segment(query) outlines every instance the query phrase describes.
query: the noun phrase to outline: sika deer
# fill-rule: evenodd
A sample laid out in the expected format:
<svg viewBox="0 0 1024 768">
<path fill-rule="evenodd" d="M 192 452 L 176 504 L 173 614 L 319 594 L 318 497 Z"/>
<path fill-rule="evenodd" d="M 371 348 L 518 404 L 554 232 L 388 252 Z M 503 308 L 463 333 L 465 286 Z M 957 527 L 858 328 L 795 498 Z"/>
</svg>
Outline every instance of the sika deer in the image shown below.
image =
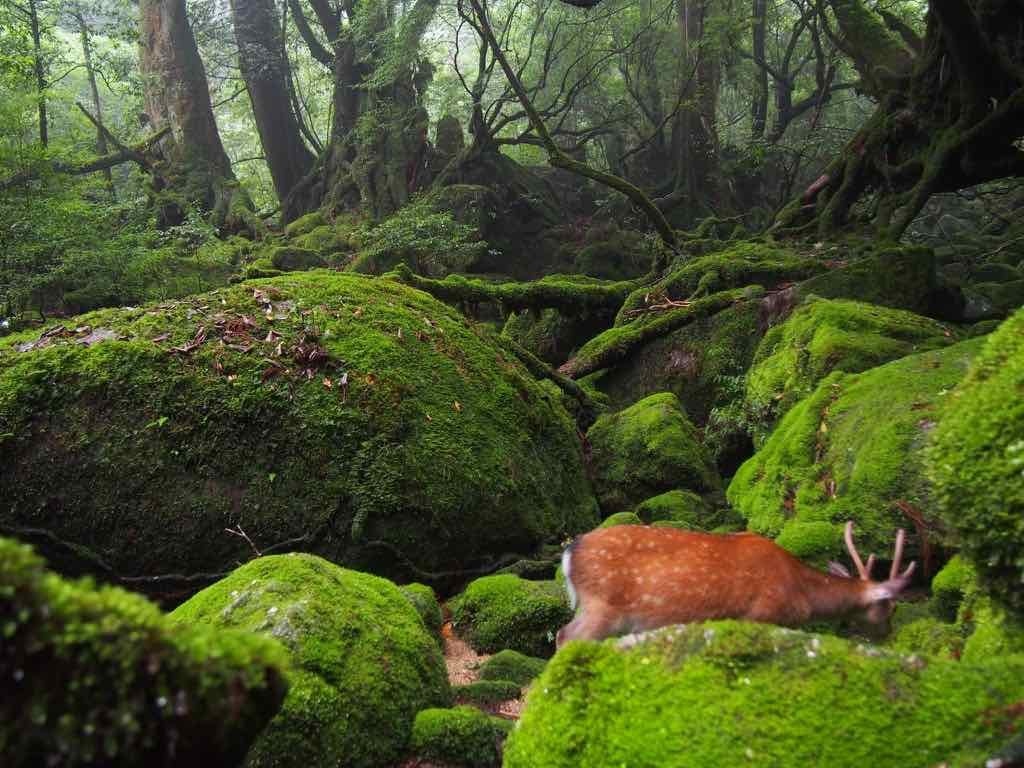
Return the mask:
<svg viewBox="0 0 1024 768">
<path fill-rule="evenodd" d="M 844 539 L 860 578 L 853 578 L 843 566 L 831 562 L 828 574 L 811 568 L 768 539 L 749 533 L 718 535 L 647 526 L 619 526 L 593 531 L 577 538 L 563 553 L 562 562 L 572 607 L 580 606 L 576 618 L 558 632 L 557 646 L 571 639 L 600 639 L 617 634 L 654 629 L 671 624 L 716 619 L 743 619 L 794 627 L 811 620 L 858 614 L 877 630 L 887 631 L 896 596 L 909 584 L 916 562 L 900 572 L 905 533 L 898 530 L 889 578 L 879 583 L 871 579 L 874 555 L 864 565 L 853 543 L 853 522 L 846 523 Z"/>
</svg>

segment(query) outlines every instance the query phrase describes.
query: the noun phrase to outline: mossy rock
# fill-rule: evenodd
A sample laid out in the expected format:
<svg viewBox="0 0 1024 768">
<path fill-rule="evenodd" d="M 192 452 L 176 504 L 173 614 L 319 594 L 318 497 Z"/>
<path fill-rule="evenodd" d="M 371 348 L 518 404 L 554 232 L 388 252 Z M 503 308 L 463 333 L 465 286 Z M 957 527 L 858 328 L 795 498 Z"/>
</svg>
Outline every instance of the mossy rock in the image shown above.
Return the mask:
<svg viewBox="0 0 1024 768">
<path fill-rule="evenodd" d="M 489 707 L 514 699 L 518 699 L 521 693 L 521 687 L 518 683 L 508 680 L 478 680 L 470 683 L 453 687 L 452 691 L 455 702 L 461 704 L 471 704 L 476 706 Z"/>
<path fill-rule="evenodd" d="M 171 617 L 184 625 L 239 629 L 279 639 L 289 650 L 295 671 L 290 678 L 291 688 L 282 708 L 251 749 L 246 766 L 275 766 L 343 765 L 352 767 L 391 766 L 404 752 L 416 713 L 423 708 L 451 703 L 446 667 L 439 649 L 417 613 L 396 586 L 383 578 L 342 568 L 313 555 L 295 554 L 263 557 L 246 564 L 172 611 Z"/>
<path fill-rule="evenodd" d="M 974 590 L 976 582 L 976 572 L 969 562 L 959 554 L 951 558 L 933 578 L 931 584 L 932 595 L 936 606 L 937 613 L 942 617 L 949 620 L 955 619 L 961 606 L 968 595 Z"/>
<path fill-rule="evenodd" d="M 649 269 L 652 258 L 644 243 L 643 237 L 639 232 L 615 230 L 605 239 L 586 245 L 577 252 L 574 259 L 574 272 L 608 280 L 626 280 L 641 276 Z"/>
<path fill-rule="evenodd" d="M 971 281 L 979 283 L 988 283 L 1011 282 L 1018 281 L 1024 278 L 1020 270 L 1011 265 L 997 262 L 988 262 L 977 266 L 971 273 Z"/>
<path fill-rule="evenodd" d="M 860 372 L 913 353 L 947 346 L 955 340 L 953 331 L 936 321 L 910 312 L 847 300 L 823 300 L 811 297 L 785 321 L 769 330 L 759 344 L 753 364 L 748 374 L 746 395 L 748 407 L 757 413 L 782 415 L 799 400 L 810 394 L 821 380 L 832 371 Z"/>
<path fill-rule="evenodd" d="M 720 487 L 720 480 L 700 442 L 698 433 L 684 412 L 676 396 L 670 393 L 659 393 L 648 397 L 618 413 L 600 416 L 587 433 L 591 449 L 591 470 L 595 492 L 605 514 L 625 510 L 656 494 L 680 487 L 709 492 Z"/>
<path fill-rule="evenodd" d="M 418 613 L 427 629 L 434 635 L 436 639 L 441 640 L 441 630 L 443 622 L 442 610 L 433 589 L 426 585 L 418 583 L 410 583 L 400 587 L 400 591 Z"/>
<path fill-rule="evenodd" d="M 319 251 L 295 246 L 280 246 L 271 249 L 269 258 L 274 267 L 282 271 L 295 271 L 311 269 L 325 265 L 325 261 Z"/>
<path fill-rule="evenodd" d="M 554 640 L 557 630 L 573 618 L 563 588 L 554 581 L 530 581 L 508 574 L 483 577 L 471 582 L 464 591 L 449 603 L 453 625 L 457 633 L 477 651 L 492 653 L 507 649 L 534 656 L 547 657 L 554 651 Z"/>
<path fill-rule="evenodd" d="M 585 342 L 610 326 L 611 318 L 595 314 L 584 314 L 577 316 L 568 316 L 553 308 L 536 311 L 526 310 L 510 314 L 502 329 L 502 335 L 512 339 L 554 368 L 563 363 Z"/>
<path fill-rule="evenodd" d="M 318 210 L 304 215 L 289 223 L 285 228 L 285 235 L 290 238 L 296 238 L 300 236 L 308 234 L 318 228 L 327 224 L 327 222 L 323 212 Z"/>
<path fill-rule="evenodd" d="M 978 766 L 1009 740 L 1014 728 L 1014 708 L 1024 695 L 1024 656 L 1013 656 L 968 663 L 887 652 L 857 643 L 757 624 L 722 622 L 675 627 L 615 643 L 572 642 L 563 648 L 532 687 L 519 723 L 505 745 L 505 768 L 629 765 L 636 768 L 677 768 L 732 765 L 786 767 L 819 765 L 841 768 L 867 765 L 898 768 L 911 765 Z"/>
<path fill-rule="evenodd" d="M 286 693 L 287 654 L 277 641 L 240 632 L 174 624 L 144 598 L 117 588 L 95 586 L 88 581 L 67 581 L 45 570 L 43 561 L 28 546 L 0 538 L 0 680 L 4 680 L 0 706 L 0 754 L 6 767 L 17 768 L 51 765 L 69 766 L 240 765 L 249 747 L 277 711 Z"/>
<path fill-rule="evenodd" d="M 248 543 L 223 529 L 240 525 L 260 550 L 285 541 L 352 567 L 408 579 L 419 572 L 475 567 L 507 552 L 532 552 L 539 543 L 591 529 L 598 521 L 575 424 L 559 402 L 483 330 L 429 295 L 390 281 L 328 272 L 295 274 L 154 306 L 95 312 L 69 324 L 106 330 L 103 341 L 86 345 L 75 332 L 41 339 L 38 330 L 0 338 L 0 526 L 48 531 L 37 539 L 57 568 L 78 568 L 84 551 L 96 572 L 132 575 L 216 573 L 251 555 Z"/>
<path fill-rule="evenodd" d="M 615 325 L 622 325 L 632 322 L 644 322 L 651 313 L 637 315 L 636 311 L 665 299 L 684 300 L 699 296 L 706 296 L 722 290 L 738 288 L 754 284 L 769 288 L 782 283 L 806 278 L 824 271 L 826 267 L 819 259 L 802 255 L 782 247 L 755 242 L 741 242 L 725 246 L 716 252 L 687 261 L 654 284 L 640 288 L 629 296 L 619 311 Z"/>
<path fill-rule="evenodd" d="M 1024 617 L 1024 477 L 1024 309 L 983 340 L 984 346 L 965 377 L 951 394 L 927 453 L 928 471 L 935 484 L 938 514 L 979 572 L 982 587 L 1018 616 Z"/>
<path fill-rule="evenodd" d="M 294 240 L 294 244 L 297 248 L 304 249 L 318 253 L 323 257 L 329 257 L 336 254 L 355 250 L 355 246 L 346 232 L 342 231 L 331 225 L 323 225 Z"/>
<path fill-rule="evenodd" d="M 642 522 L 649 523 L 668 521 L 681 524 L 689 530 L 710 530 L 714 525 L 709 526 L 709 510 L 702 497 L 693 491 L 675 489 L 644 500 L 636 508 L 636 513 Z"/>
<path fill-rule="evenodd" d="M 1024 279 L 1020 279 L 1010 282 L 992 282 L 971 284 L 965 291 L 967 303 L 964 314 L 966 320 L 971 321 L 993 318 L 1004 318 L 1024 306 Z"/>
<path fill-rule="evenodd" d="M 931 487 L 924 474 L 923 450 L 929 433 L 941 416 L 941 405 L 962 378 L 982 341 L 973 339 L 935 351 L 912 355 L 856 375 L 834 371 L 807 397 L 787 412 L 761 449 L 740 467 L 727 489 L 728 500 L 756 533 L 773 537 L 796 554 L 821 562 L 841 555 L 841 525 L 847 520 L 855 520 L 859 550 L 884 557 L 892 551 L 894 532 L 908 521 L 895 505 L 902 501 L 926 512 L 932 509 Z M 911 539 L 908 560 L 914 556 L 914 543 Z"/>
<path fill-rule="evenodd" d="M 513 682 L 521 686 L 525 686 L 532 682 L 543 670 L 547 662 L 545 659 L 528 656 L 513 650 L 502 650 L 486 659 L 480 666 L 479 674 L 481 680 L 500 680 Z"/>
<path fill-rule="evenodd" d="M 598 528 L 606 528 L 624 525 L 643 525 L 644 521 L 635 513 L 631 511 L 624 511 L 611 514 L 601 522 Z"/>
<path fill-rule="evenodd" d="M 492 718 L 474 707 L 462 706 L 450 709 L 432 708 L 417 713 L 410 743 L 410 752 L 416 758 L 464 768 L 497 768 L 501 763 L 499 745 L 505 736 L 502 730 L 495 726 Z"/>
<path fill-rule="evenodd" d="M 274 277 L 282 275 L 283 271 L 274 266 L 270 259 L 265 257 L 260 257 L 246 265 L 244 271 L 244 277 L 247 279 L 256 279 Z"/>
</svg>

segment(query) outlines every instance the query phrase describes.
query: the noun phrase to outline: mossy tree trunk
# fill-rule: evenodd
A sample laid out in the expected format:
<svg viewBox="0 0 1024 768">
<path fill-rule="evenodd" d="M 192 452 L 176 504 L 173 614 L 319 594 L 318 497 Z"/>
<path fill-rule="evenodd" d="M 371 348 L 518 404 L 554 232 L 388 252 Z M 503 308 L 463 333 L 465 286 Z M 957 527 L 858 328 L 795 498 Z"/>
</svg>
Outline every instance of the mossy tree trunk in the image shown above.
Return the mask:
<svg viewBox="0 0 1024 768">
<path fill-rule="evenodd" d="M 861 88 L 878 100 L 878 107 L 823 175 L 780 213 L 774 228 L 777 235 L 824 237 L 842 230 L 860 229 L 888 239 L 898 239 L 933 194 L 952 191 L 999 178 L 1024 175 L 1024 155 L 1019 144 L 1024 116 L 1024 5 L 1017 0 L 930 0 L 925 36 L 920 38 L 889 14 L 877 15 L 860 0 L 829 0 L 837 28 L 829 32 L 837 45 L 851 58 L 861 78 Z"/>
</svg>

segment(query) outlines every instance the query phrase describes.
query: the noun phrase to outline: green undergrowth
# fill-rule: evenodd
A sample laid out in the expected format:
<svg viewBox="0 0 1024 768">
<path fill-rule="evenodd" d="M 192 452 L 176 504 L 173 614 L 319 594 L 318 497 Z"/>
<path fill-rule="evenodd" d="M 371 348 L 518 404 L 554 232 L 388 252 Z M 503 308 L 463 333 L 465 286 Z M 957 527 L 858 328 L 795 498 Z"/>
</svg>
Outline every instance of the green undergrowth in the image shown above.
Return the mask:
<svg viewBox="0 0 1024 768">
<path fill-rule="evenodd" d="M 182 625 L 238 629 L 278 639 L 288 650 L 295 671 L 289 676 L 291 688 L 281 710 L 255 743 L 247 758 L 248 767 L 275 766 L 345 765 L 353 768 L 390 767 L 404 752 L 418 710 L 450 703 L 450 692 L 443 657 L 419 615 L 395 585 L 382 578 L 341 568 L 313 555 L 296 553 L 255 559 L 178 607 L 170 616 Z"/>
<path fill-rule="evenodd" d="M 1000 749 L 1019 727 L 1019 702 L 1024 696 L 1024 656 L 1011 656 L 968 663 L 888 652 L 839 639 L 755 624 L 720 622 L 668 628 L 636 642 L 571 642 L 555 656 L 531 690 L 523 714 L 505 747 L 505 768 L 627 765 L 637 768 L 677 768 L 720 765 L 791 766 L 894 766 L 923 765 L 978 766 Z"/>
<path fill-rule="evenodd" d="M 456 702 L 485 707 L 497 705 L 503 702 L 519 698 L 521 691 L 521 687 L 518 683 L 508 680 L 478 680 L 470 683 L 453 687 L 452 692 Z"/>
<path fill-rule="evenodd" d="M 98 587 L 86 580 L 68 581 L 46 571 L 42 560 L 28 546 L 0 538 L 0 694 L 0 752 L 5 766 L 31 768 L 41 765 L 79 766 L 240 765 L 249 747 L 280 706 L 286 690 L 287 653 L 275 640 L 240 632 L 174 624 L 146 599 L 118 588 Z"/>
<path fill-rule="evenodd" d="M 841 527 L 846 520 L 855 520 L 858 545 L 863 552 L 877 552 L 882 558 L 890 552 L 895 530 L 908 522 L 897 501 L 928 514 L 932 509 L 930 485 L 924 475 L 923 449 L 928 435 L 941 417 L 941 405 L 964 375 L 982 342 L 973 339 L 940 350 L 912 355 L 856 375 L 835 371 L 786 414 L 758 452 L 740 467 L 726 491 L 729 501 L 754 531 L 772 537 L 796 555 L 821 562 L 842 552 Z"/>
<path fill-rule="evenodd" d="M 481 680 L 502 680 L 514 682 L 521 686 L 527 685 L 541 673 L 547 663 L 545 659 L 530 656 L 511 650 L 502 650 L 486 659 L 481 665 L 479 672 Z"/>
<path fill-rule="evenodd" d="M 391 281 L 321 271 L 300 273 L 152 306 L 93 312 L 48 330 L 10 335 L 0 341 L 0 508 L 0 526 L 47 530 L 47 554 L 58 567 L 82 546 L 119 574 L 214 572 L 252 555 L 242 535 L 224 531 L 239 526 L 260 551 L 286 542 L 368 570 L 424 579 L 423 571 L 479 562 L 499 553 L 531 551 L 537 543 L 594 527 L 597 519 L 574 422 L 558 401 L 493 341 L 493 334 L 423 293 Z"/>
<path fill-rule="evenodd" d="M 461 768 L 497 768 L 501 763 L 498 746 L 504 737 L 503 729 L 494 723 L 494 719 L 469 705 L 448 709 L 432 708 L 421 711 L 416 718 L 411 740 L 410 751 L 415 758 L 438 761 L 447 766 L 457 766 Z"/>
</svg>

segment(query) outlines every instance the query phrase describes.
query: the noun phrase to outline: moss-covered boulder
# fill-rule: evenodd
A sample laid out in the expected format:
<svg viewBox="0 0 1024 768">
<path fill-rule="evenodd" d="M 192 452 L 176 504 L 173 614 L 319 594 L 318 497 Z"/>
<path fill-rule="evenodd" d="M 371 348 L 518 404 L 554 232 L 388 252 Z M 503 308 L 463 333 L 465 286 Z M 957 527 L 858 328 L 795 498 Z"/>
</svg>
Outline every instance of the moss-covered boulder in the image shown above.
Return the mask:
<svg viewBox="0 0 1024 768">
<path fill-rule="evenodd" d="M 452 621 L 456 632 L 478 651 L 491 653 L 508 649 L 529 655 L 547 657 L 554 651 L 554 640 L 557 630 L 573 618 L 563 588 L 554 581 L 529 581 L 510 574 L 482 577 L 470 583 L 464 591 L 449 603 Z"/>
<path fill-rule="evenodd" d="M 615 229 L 602 239 L 583 246 L 576 254 L 574 260 L 574 272 L 608 280 L 624 280 L 639 277 L 649 270 L 652 258 L 641 233 L 635 231 Z"/>
<path fill-rule="evenodd" d="M 633 511 L 622 511 L 610 515 L 601 522 L 598 528 L 608 528 L 623 525 L 641 525 L 645 522 Z"/>
<path fill-rule="evenodd" d="M 965 288 L 966 299 L 967 303 L 964 312 L 964 320 L 973 321 L 991 318 L 1004 318 L 1024 305 L 1024 278 L 1008 282 L 989 282 L 973 284 Z"/>
<path fill-rule="evenodd" d="M 28 546 L 0 538 L 0 754 L 8 768 L 34 768 L 41 765 L 80 766 L 229 766 L 240 765 L 249 747 L 281 705 L 286 689 L 287 654 L 275 640 L 245 633 L 176 625 L 144 598 L 116 588 L 98 588 L 87 581 L 69 582 L 45 570 L 43 561 Z"/>
<path fill-rule="evenodd" d="M 183 625 L 241 629 L 280 640 L 290 652 L 294 669 L 289 678 L 291 687 L 282 708 L 250 750 L 247 766 L 274 766 L 344 765 L 352 767 L 391 766 L 404 752 L 418 710 L 451 702 L 445 665 L 437 645 L 413 607 L 394 584 L 379 577 L 344 569 L 313 555 L 297 554 L 264 557 L 250 562 L 172 611 L 171 617 Z"/>
<path fill-rule="evenodd" d="M 217 573 L 252 555 L 245 538 L 224 532 L 239 525 L 257 548 L 300 546 L 340 563 L 406 578 L 425 571 L 457 568 L 594 527 L 598 520 L 574 423 L 559 402 L 484 330 L 428 295 L 388 280 L 310 271 L 149 307 L 95 312 L 68 324 L 0 339 L 0 526 L 49 532 L 39 538 L 55 565 L 131 575 Z"/>
<path fill-rule="evenodd" d="M 521 686 L 529 685 L 543 670 L 547 663 L 545 659 L 530 656 L 511 650 L 502 650 L 486 659 L 480 666 L 479 675 L 482 680 L 501 680 L 514 682 Z"/>
<path fill-rule="evenodd" d="M 965 374 L 980 345 L 980 340 L 970 340 L 935 351 L 916 354 L 855 375 L 834 371 L 785 415 L 761 449 L 738 470 L 727 490 L 727 497 L 736 510 L 747 519 L 750 530 L 777 538 L 778 543 L 797 555 L 821 561 L 841 555 L 841 527 L 846 519 L 856 522 L 859 549 L 885 556 L 891 551 L 895 528 L 907 526 L 907 519 L 896 503 L 906 503 L 927 515 L 932 509 L 931 487 L 924 473 L 923 449 L 930 431 L 941 417 L 941 405 Z"/>
<path fill-rule="evenodd" d="M 457 704 L 470 704 L 480 707 L 492 707 L 504 702 L 520 698 L 521 687 L 518 683 L 508 680 L 477 680 L 463 685 L 454 686 L 452 690 L 453 698 Z"/>
<path fill-rule="evenodd" d="M 431 587 L 418 583 L 410 583 L 400 587 L 401 592 L 414 608 L 420 616 L 428 630 L 440 641 L 443 621 L 442 610 L 434 591 Z"/>
<path fill-rule="evenodd" d="M 414 758 L 462 768 L 497 768 L 501 763 L 499 745 L 504 739 L 504 732 L 495 725 L 491 717 L 471 706 L 460 706 L 450 709 L 434 708 L 422 710 L 416 717 L 409 750 Z"/>
<path fill-rule="evenodd" d="M 296 246 L 279 246 L 271 249 L 269 255 L 269 259 L 274 268 L 283 271 L 292 271 L 312 269 L 326 264 L 320 251 Z"/>
<path fill-rule="evenodd" d="M 711 521 L 708 506 L 700 495 L 692 491 L 675 489 L 655 496 L 645 500 L 636 507 L 636 515 L 645 523 L 668 521 L 681 524 L 689 530 L 710 530 L 716 523 L 709 526 Z"/>
<path fill-rule="evenodd" d="M 291 238 L 299 237 L 327 224 L 326 219 L 322 211 L 317 210 L 302 216 L 289 223 L 285 228 L 285 235 Z"/>
<path fill-rule="evenodd" d="M 747 379 L 747 404 L 754 412 L 769 415 L 782 414 L 799 400 L 810 394 L 820 381 L 833 370 L 856 373 L 913 353 L 943 347 L 953 342 L 955 333 L 939 322 L 910 312 L 847 300 L 823 300 L 812 297 L 786 320 L 768 331 L 760 343 Z"/>
<path fill-rule="evenodd" d="M 939 513 L 946 526 L 953 532 L 965 555 L 977 566 L 983 587 L 1010 609 L 1024 617 L 1024 439 L 1024 313 L 1022 309 L 988 338 L 966 377 L 951 394 L 928 453 L 929 474 L 935 482 Z"/>
<path fill-rule="evenodd" d="M 676 768 L 733 765 L 778 767 L 815 765 L 844 766 L 981 765 L 1007 742 L 1016 728 L 1017 704 L 1024 695 L 1024 656 L 1014 656 L 969 663 L 901 655 L 826 636 L 818 636 L 764 625 L 723 622 L 674 627 L 644 636 L 606 643 L 572 642 L 560 651 L 531 689 L 520 722 L 505 745 L 505 768 L 629 765 L 636 768 Z"/>
<path fill-rule="evenodd" d="M 647 397 L 619 413 L 600 416 L 586 435 L 591 447 L 591 469 L 594 486 L 602 509 L 606 514 L 627 509 L 659 493 L 681 487 L 701 491 L 710 491 L 720 487 L 720 480 L 700 442 L 698 433 L 684 412 L 676 396 L 670 393 L 660 393 Z"/>
</svg>

